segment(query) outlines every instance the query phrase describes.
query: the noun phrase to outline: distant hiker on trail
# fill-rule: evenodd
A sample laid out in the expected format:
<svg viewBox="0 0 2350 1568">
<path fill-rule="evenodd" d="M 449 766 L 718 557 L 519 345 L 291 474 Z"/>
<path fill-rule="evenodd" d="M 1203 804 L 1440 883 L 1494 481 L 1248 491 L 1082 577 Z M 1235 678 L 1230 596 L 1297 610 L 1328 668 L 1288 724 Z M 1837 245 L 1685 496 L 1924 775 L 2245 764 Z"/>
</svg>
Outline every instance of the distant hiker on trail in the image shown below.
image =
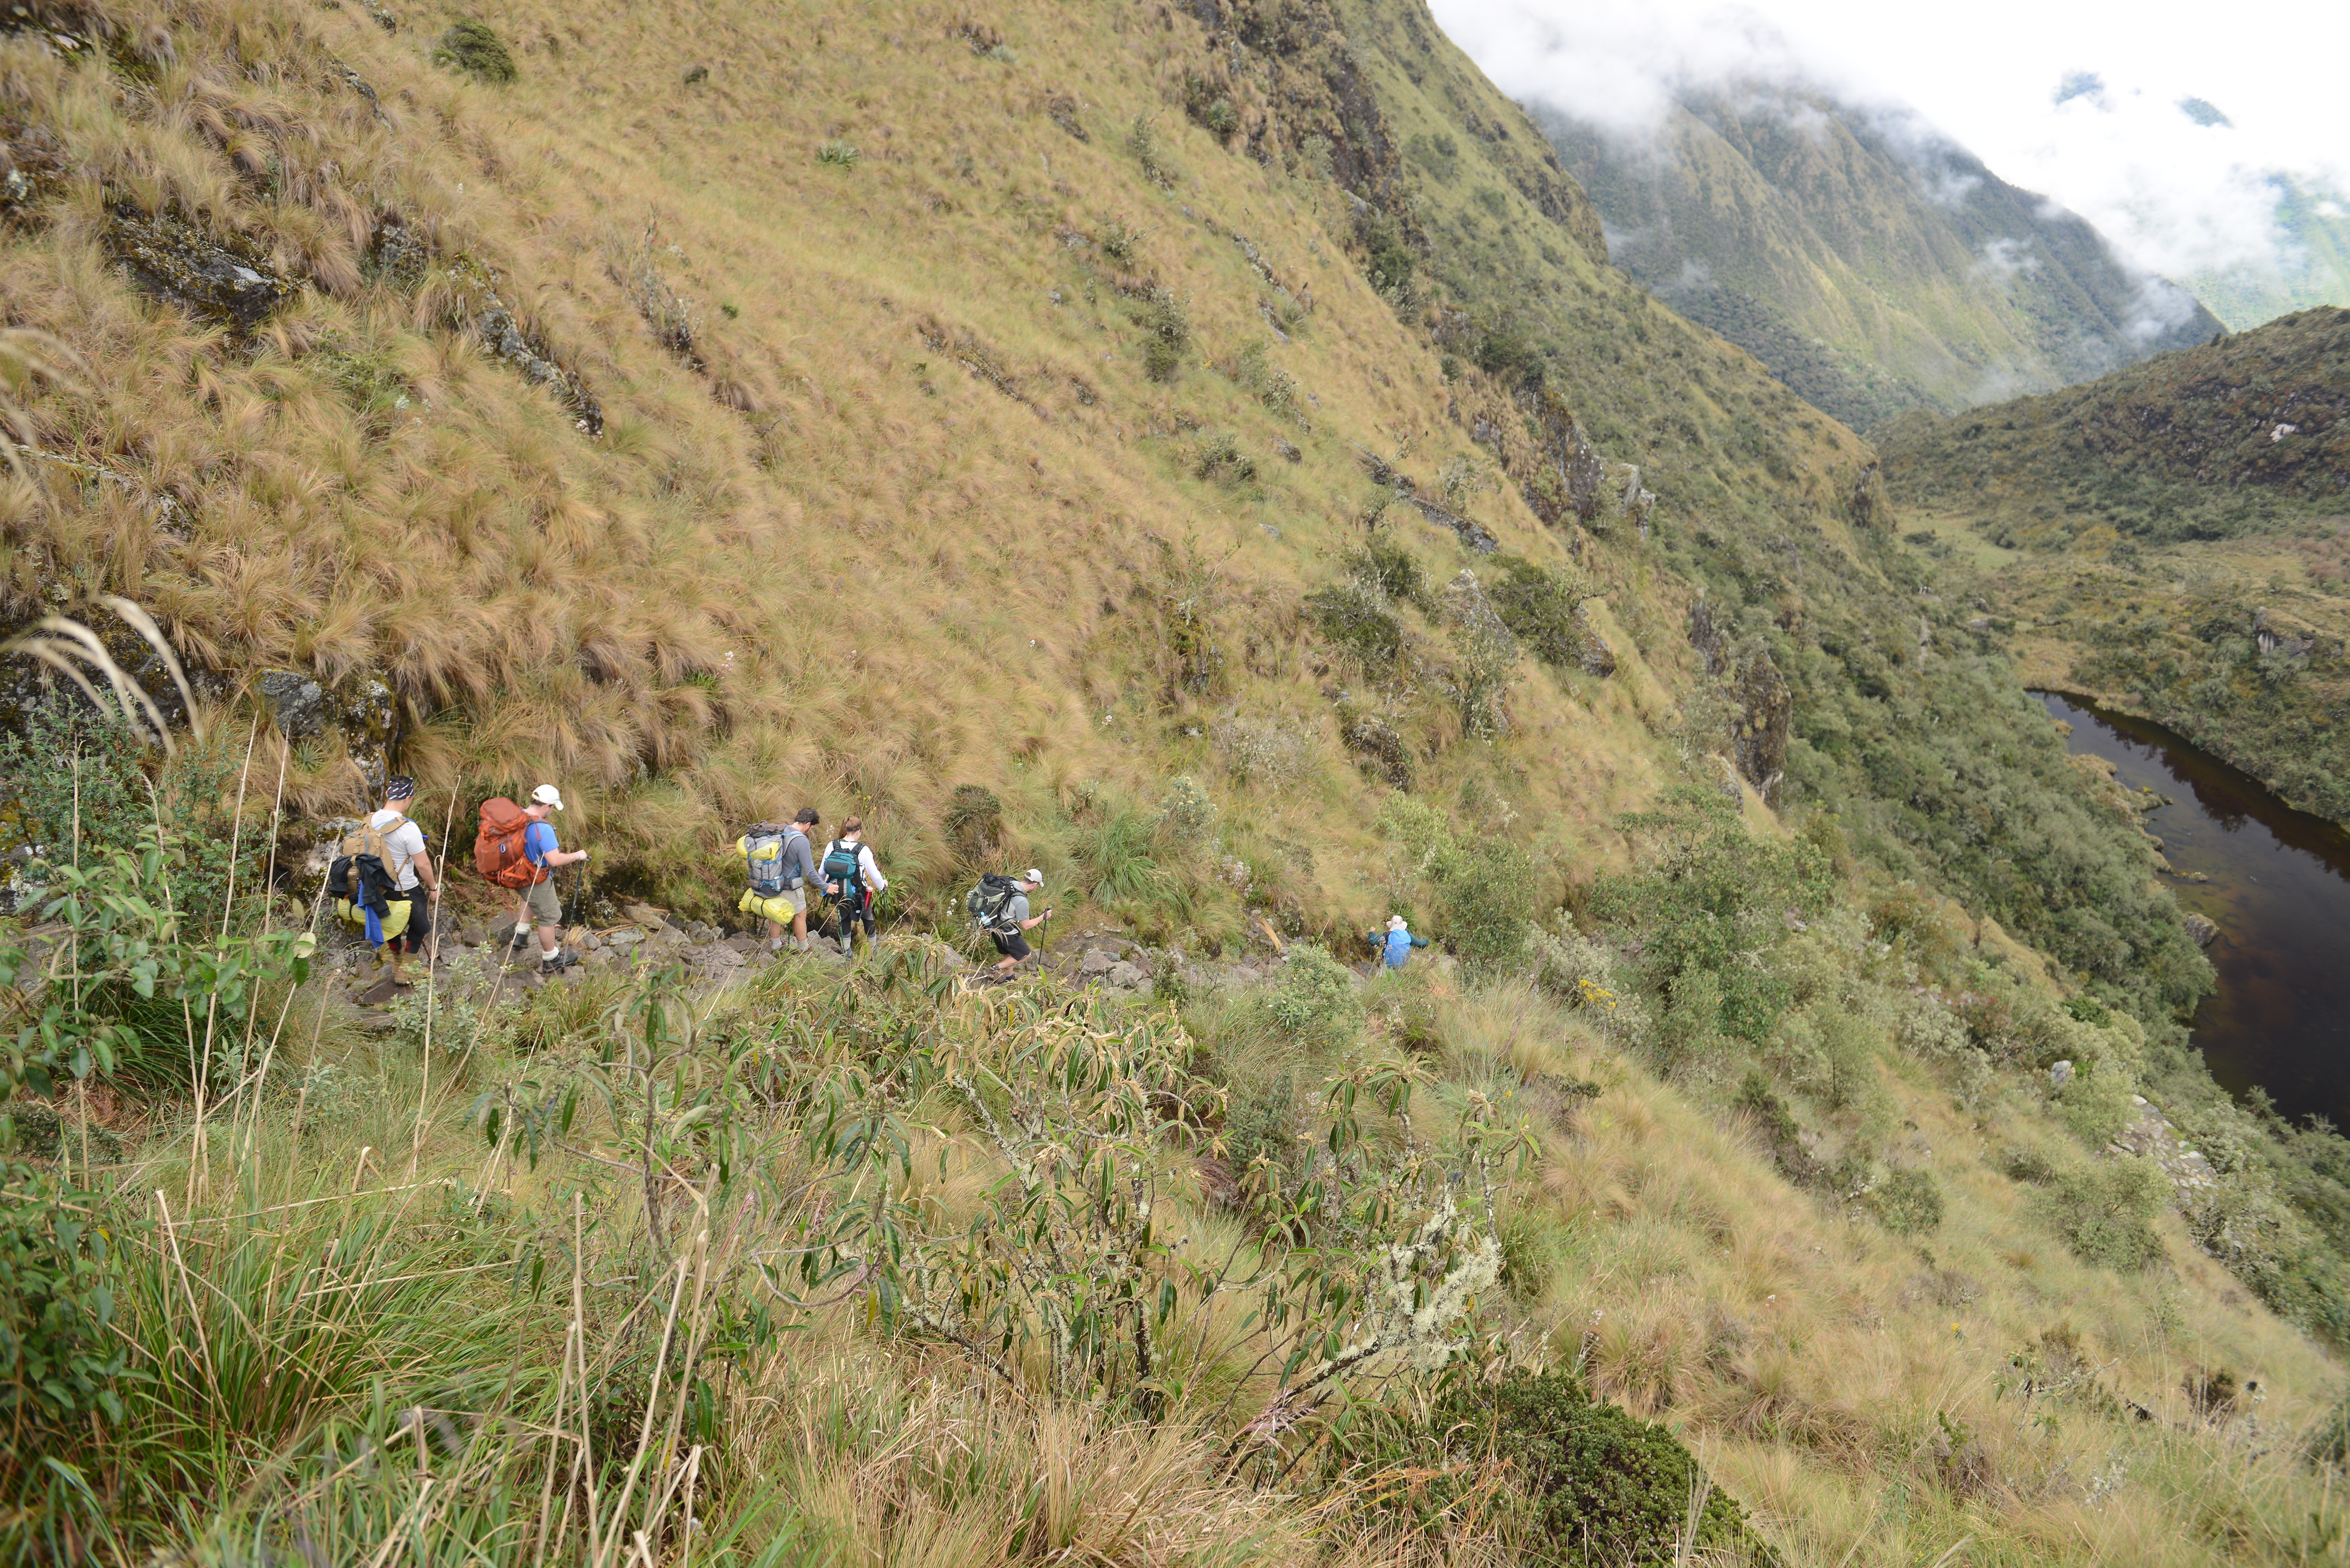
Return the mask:
<svg viewBox="0 0 2350 1568">
<path fill-rule="evenodd" d="M 861 842 L 861 818 L 853 815 L 842 821 L 841 836 L 829 843 L 819 868 L 827 895 L 834 899 L 839 920 L 839 940 L 844 955 L 853 956 L 853 932 L 861 920 L 869 948 L 878 937 L 874 901 L 889 884 L 879 872 L 871 849 Z"/>
<path fill-rule="evenodd" d="M 788 916 L 795 952 L 812 950 L 806 925 L 806 885 L 817 877 L 809 835 L 821 820 L 814 807 L 802 807 L 791 824 L 755 824 L 737 843 L 736 849 L 745 857 L 749 887 L 738 904 L 738 912 L 764 916 L 769 951 L 783 950 L 784 920 Z"/>
<path fill-rule="evenodd" d="M 1375 950 L 1379 953 L 1383 967 L 1392 970 L 1404 969 L 1413 950 L 1429 946 L 1427 939 L 1412 934 L 1403 915 L 1397 914 L 1390 917 L 1383 931 L 1374 930 L 1367 934 Z"/>
<path fill-rule="evenodd" d="M 967 906 L 977 926 L 989 935 L 1001 957 L 995 970 L 1007 974 L 1032 953 L 1024 933 L 1047 921 L 1053 911 L 1049 906 L 1041 915 L 1031 916 L 1028 895 L 1042 887 L 1042 870 L 1032 867 L 1016 878 L 991 873 L 983 876 L 979 886 L 967 897 Z"/>
<path fill-rule="evenodd" d="M 401 954 L 421 952 L 433 929 L 432 906 L 439 901 L 440 890 L 422 829 L 406 815 L 415 788 L 413 779 L 398 775 L 387 781 L 385 806 L 369 818 L 368 831 L 381 836 L 383 862 L 394 886 L 387 902 L 408 905 L 404 924 L 385 921 L 388 936 L 383 947 L 390 966 L 390 985 L 395 989 L 413 989 L 402 975 Z M 416 896 L 420 888 L 425 897 L 421 901 Z"/>
<path fill-rule="evenodd" d="M 476 867 L 493 883 L 517 892 L 515 946 L 519 946 L 523 932 L 536 921 L 541 975 L 555 975 L 577 960 L 561 950 L 561 907 L 552 875 L 560 867 L 588 860 L 588 851 L 561 851 L 550 816 L 565 808 L 558 789 L 550 784 L 536 786 L 527 807 L 498 796 L 483 802 L 475 849 Z"/>
</svg>

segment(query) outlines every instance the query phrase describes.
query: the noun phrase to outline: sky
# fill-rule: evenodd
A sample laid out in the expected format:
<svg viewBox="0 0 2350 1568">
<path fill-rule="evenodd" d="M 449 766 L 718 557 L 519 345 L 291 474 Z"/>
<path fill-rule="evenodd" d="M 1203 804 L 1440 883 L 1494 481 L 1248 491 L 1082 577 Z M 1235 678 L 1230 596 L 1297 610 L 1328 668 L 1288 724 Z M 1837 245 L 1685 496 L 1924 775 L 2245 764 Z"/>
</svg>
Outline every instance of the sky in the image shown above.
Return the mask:
<svg viewBox="0 0 2350 1568">
<path fill-rule="evenodd" d="M 1804 78 L 1860 104 L 1908 105 L 2012 183 L 2051 197 L 2093 222 L 2138 266 L 2171 276 L 2230 268 L 2290 265 L 2272 216 L 2272 176 L 2281 171 L 2324 187 L 2350 205 L 2350 117 L 2342 77 L 2350 65 L 2350 3 L 2301 0 L 2283 5 L 2190 6 L 2169 0 L 1969 0 L 1963 5 L 1924 5 L 1866 0 L 1431 0 L 1439 24 L 1509 94 L 1633 136 L 1659 123 L 1676 81 L 1707 84 L 1739 77 Z"/>
</svg>

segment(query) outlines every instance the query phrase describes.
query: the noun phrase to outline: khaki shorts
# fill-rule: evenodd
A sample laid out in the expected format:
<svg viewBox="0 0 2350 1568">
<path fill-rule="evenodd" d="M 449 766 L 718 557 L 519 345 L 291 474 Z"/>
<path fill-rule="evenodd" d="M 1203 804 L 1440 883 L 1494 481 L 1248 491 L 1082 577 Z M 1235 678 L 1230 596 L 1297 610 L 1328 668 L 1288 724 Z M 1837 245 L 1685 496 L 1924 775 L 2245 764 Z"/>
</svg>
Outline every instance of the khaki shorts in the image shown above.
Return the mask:
<svg viewBox="0 0 2350 1568">
<path fill-rule="evenodd" d="M 522 890 L 524 903 L 539 926 L 556 926 L 561 924 L 561 905 L 551 876 L 547 880 L 542 881 Z"/>
</svg>

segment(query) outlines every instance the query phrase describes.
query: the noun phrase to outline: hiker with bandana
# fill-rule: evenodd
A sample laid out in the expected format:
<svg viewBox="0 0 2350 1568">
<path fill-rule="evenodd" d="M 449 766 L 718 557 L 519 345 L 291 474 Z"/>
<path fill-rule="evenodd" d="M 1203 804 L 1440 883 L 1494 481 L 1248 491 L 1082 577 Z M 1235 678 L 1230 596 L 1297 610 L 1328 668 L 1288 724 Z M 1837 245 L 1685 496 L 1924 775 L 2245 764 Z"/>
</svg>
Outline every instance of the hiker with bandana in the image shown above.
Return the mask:
<svg viewBox="0 0 2350 1568">
<path fill-rule="evenodd" d="M 393 884 L 388 901 L 408 906 L 404 929 L 397 920 L 386 919 L 385 928 L 397 933 L 386 937 L 381 950 L 390 967 L 390 983 L 396 991 L 412 988 L 402 973 L 402 956 L 423 951 L 433 929 L 432 909 L 441 894 L 422 829 L 406 815 L 416 788 L 412 777 L 394 776 L 387 782 L 385 805 L 368 819 L 367 829 L 381 837 L 383 865 Z"/>
</svg>

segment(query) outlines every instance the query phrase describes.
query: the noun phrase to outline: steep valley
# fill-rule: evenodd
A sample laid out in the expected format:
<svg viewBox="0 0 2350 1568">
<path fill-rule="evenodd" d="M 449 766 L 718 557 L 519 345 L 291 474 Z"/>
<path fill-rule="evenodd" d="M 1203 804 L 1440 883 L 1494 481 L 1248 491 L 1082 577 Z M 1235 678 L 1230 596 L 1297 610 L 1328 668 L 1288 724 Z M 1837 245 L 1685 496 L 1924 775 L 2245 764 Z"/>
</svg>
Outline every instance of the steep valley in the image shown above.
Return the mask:
<svg viewBox="0 0 2350 1568">
<path fill-rule="evenodd" d="M 2087 617 L 2142 617 L 2157 568 L 2317 573 L 2333 491 L 2295 467 L 2276 514 L 2210 540 L 2087 522 L 2022 425 L 1897 424 L 1879 449 L 1609 264 L 1596 209 L 1547 141 L 1409 0 L 628 7 L 262 0 L 31 1 L 0 26 L 0 362 L 11 371 L 0 626 L 16 637 L 0 691 L 6 1220 L 0 1224 L 0 1550 L 28 1562 L 590 1563 L 2334 1562 L 2345 1550 L 2350 1143 L 2222 1092 L 2185 1029 L 2210 979 L 2127 794 L 2076 763 L 2030 692 Z M 743 828 L 806 804 L 863 819 L 891 877 L 880 948 L 849 964 L 768 957 L 739 925 Z M 319 907 L 333 845 L 390 774 L 405 774 L 452 889 L 418 989 L 394 995 Z M 560 784 L 573 939 L 628 956 L 537 982 L 474 935 L 509 906 L 463 863 L 477 801 Z M 1122 992 L 1071 971 L 979 986 L 963 896 L 979 872 L 1035 865 L 1072 929 L 1156 966 Z M 2304 650 L 2240 659 L 2285 725 L 2320 711 L 2316 588 L 2261 606 Z M 1434 950 L 1375 974 L 1361 933 L 1401 911 Z M 107 718 L 105 659 L 63 652 L 74 623 L 157 705 Z"/>
</svg>

